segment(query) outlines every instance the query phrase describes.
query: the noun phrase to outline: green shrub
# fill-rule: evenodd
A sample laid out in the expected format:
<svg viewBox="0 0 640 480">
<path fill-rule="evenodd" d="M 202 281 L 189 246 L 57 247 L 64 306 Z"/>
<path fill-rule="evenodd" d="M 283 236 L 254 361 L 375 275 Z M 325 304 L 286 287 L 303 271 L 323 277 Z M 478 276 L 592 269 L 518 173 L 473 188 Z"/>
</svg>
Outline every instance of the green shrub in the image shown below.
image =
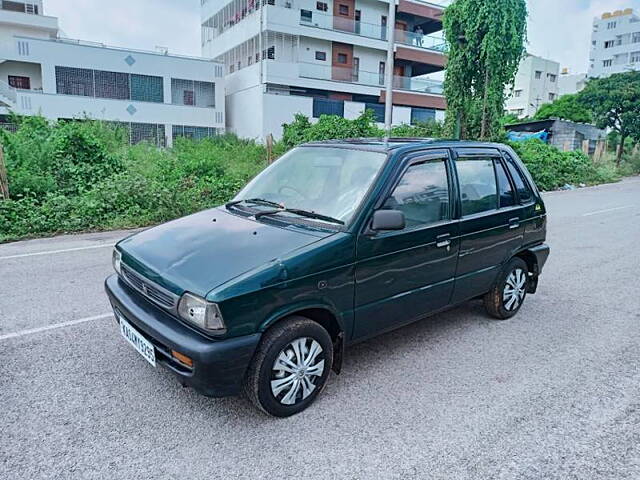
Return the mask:
<svg viewBox="0 0 640 480">
<path fill-rule="evenodd" d="M 617 181 L 620 177 L 615 168 L 611 163 L 594 164 L 587 155 L 578 151 L 563 152 L 537 139 L 533 139 L 522 142 L 512 142 L 511 145 L 526 165 L 541 190 L 554 190 L 567 184 L 578 185 L 582 183 L 589 185 L 608 182 Z"/>
</svg>

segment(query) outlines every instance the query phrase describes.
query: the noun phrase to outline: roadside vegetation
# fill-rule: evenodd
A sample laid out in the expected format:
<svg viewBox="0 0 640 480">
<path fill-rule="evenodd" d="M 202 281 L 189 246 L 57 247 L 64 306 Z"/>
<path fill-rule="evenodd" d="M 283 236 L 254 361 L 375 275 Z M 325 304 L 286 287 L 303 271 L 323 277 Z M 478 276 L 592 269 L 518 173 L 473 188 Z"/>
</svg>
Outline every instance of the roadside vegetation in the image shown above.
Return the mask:
<svg viewBox="0 0 640 480">
<path fill-rule="evenodd" d="M 229 135 L 198 141 L 178 138 L 171 149 L 162 149 L 146 144 L 128 145 L 121 131 L 101 122 L 92 121 L 51 123 L 40 117 L 15 118 L 19 126 L 16 132 L 0 131 L 0 142 L 3 146 L 8 175 L 10 199 L 0 200 L 0 242 L 59 233 L 136 227 L 156 224 L 225 202 L 267 165 L 267 151 L 264 146 Z M 582 152 L 563 152 L 536 140 L 513 145 L 532 173 L 541 189 L 550 190 L 569 184 L 593 184 L 617 180 L 622 175 L 640 171 L 640 154 L 625 154 L 620 168 L 616 168 L 613 157 L 596 165 Z M 285 126 L 283 140 L 274 144 L 273 155 L 278 155 L 303 142 L 336 138 L 379 137 L 384 133 L 377 127 L 371 111 L 354 120 L 323 115 L 316 124 L 301 115 Z M 444 138 L 446 129 L 443 124 L 431 122 L 414 126 L 403 125 L 393 129 L 392 136 Z"/>
</svg>

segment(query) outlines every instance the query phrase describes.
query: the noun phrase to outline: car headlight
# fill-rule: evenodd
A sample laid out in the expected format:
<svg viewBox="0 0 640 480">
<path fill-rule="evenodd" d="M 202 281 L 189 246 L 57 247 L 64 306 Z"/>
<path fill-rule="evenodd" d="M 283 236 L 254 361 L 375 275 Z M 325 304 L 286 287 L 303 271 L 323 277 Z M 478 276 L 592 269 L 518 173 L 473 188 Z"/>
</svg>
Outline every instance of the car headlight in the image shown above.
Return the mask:
<svg viewBox="0 0 640 480">
<path fill-rule="evenodd" d="M 224 331 L 225 327 L 220 309 L 217 304 L 208 301 L 191 293 L 185 293 L 180 300 L 178 308 L 178 313 L 181 318 L 201 328 L 211 331 L 218 332 Z"/>
<path fill-rule="evenodd" d="M 120 275 L 121 273 L 121 254 L 118 250 L 114 248 L 112 256 L 112 261 L 113 267 L 117 274 Z"/>
</svg>

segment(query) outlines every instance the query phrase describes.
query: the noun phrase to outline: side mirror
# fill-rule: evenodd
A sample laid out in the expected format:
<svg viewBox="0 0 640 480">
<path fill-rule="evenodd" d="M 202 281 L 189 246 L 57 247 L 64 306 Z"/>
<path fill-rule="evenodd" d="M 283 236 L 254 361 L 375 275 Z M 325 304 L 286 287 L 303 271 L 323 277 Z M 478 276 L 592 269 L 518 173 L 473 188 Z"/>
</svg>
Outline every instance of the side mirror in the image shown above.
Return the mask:
<svg viewBox="0 0 640 480">
<path fill-rule="evenodd" d="M 371 227 L 371 229 L 375 231 L 391 231 L 404 229 L 406 225 L 404 213 L 397 210 L 378 210 L 374 212 Z"/>
</svg>

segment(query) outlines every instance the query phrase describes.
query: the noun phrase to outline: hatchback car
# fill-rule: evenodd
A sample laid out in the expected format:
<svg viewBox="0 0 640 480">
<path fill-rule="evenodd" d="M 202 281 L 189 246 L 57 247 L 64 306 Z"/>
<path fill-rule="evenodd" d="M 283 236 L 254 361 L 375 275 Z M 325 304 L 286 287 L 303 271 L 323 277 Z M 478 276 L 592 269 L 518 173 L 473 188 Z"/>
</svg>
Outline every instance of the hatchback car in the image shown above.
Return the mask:
<svg viewBox="0 0 640 480">
<path fill-rule="evenodd" d="M 257 176 L 231 202 L 135 234 L 118 243 L 112 255 L 116 274 L 106 279 L 106 289 L 122 334 L 151 365 L 161 364 L 177 375 L 181 382 L 208 396 L 228 396 L 244 391 L 254 404 L 267 413 L 284 418 L 308 407 L 323 389 L 332 370 L 339 374 L 345 347 L 467 301 L 482 297 L 489 315 L 504 320 L 517 314 L 528 294 L 534 293 L 550 249 L 545 243 L 547 210 L 529 173 L 512 149 L 500 144 L 400 139 L 396 141 L 362 140 L 310 143 L 291 150 Z"/>
</svg>

